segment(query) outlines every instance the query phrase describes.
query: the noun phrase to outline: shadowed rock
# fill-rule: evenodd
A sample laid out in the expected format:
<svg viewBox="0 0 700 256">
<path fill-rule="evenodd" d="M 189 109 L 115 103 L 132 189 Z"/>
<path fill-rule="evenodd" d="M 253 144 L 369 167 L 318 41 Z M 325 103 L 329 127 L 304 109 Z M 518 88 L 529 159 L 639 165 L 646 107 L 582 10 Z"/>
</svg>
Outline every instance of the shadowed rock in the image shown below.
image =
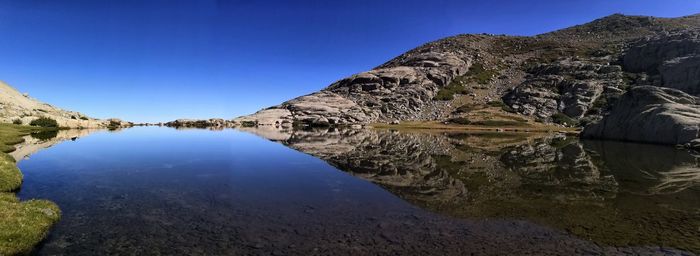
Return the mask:
<svg viewBox="0 0 700 256">
<path fill-rule="evenodd" d="M 582 133 L 582 137 L 587 138 L 607 139 L 665 144 L 686 144 L 697 138 L 700 131 L 700 105 L 698 105 L 698 98 L 674 89 L 649 86 L 640 86 L 632 89 L 623 95 L 610 114 L 600 121 L 586 127 Z"/>
</svg>

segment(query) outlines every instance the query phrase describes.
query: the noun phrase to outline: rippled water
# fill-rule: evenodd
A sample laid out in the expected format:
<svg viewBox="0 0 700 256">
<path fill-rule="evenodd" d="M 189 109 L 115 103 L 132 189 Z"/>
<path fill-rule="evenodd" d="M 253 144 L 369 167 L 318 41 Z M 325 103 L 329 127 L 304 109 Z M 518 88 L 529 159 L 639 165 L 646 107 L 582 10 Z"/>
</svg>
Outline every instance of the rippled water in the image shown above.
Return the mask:
<svg viewBox="0 0 700 256">
<path fill-rule="evenodd" d="M 129 129 L 114 133 L 100 131 L 92 134 L 58 134 L 65 142 L 36 137 L 18 150 L 14 157 L 20 158 L 50 145 L 18 164 L 25 174 L 25 182 L 19 195 L 22 199 L 43 198 L 56 202 L 63 211 L 63 219 L 34 254 L 43 255 L 360 255 L 368 254 L 400 255 L 526 254 L 680 254 L 700 251 L 700 172 L 696 155 L 675 148 L 623 143 L 584 141 L 549 135 L 423 132 L 375 130 L 342 130 L 282 131 L 274 129 L 253 129 L 242 131 L 179 130 L 149 127 Z"/>
</svg>

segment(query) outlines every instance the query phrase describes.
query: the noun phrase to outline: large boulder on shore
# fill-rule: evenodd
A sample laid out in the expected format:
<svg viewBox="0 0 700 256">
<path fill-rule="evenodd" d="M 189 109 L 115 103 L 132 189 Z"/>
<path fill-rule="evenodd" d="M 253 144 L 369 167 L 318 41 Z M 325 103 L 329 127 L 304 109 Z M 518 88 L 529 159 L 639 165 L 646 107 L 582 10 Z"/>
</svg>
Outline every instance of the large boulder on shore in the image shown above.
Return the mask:
<svg viewBox="0 0 700 256">
<path fill-rule="evenodd" d="M 689 94 L 696 95 L 700 94 L 700 33 L 692 31 L 685 31 L 685 32 L 670 34 L 665 34 L 644 39 L 634 43 L 632 45 L 623 58 L 625 70 L 629 72 L 643 72 L 649 75 L 658 77 L 656 85 L 680 90 Z"/>
<path fill-rule="evenodd" d="M 623 95 L 610 113 L 598 122 L 587 126 L 582 133 L 582 138 L 608 139 L 673 145 L 680 144 L 685 145 L 698 138 L 700 131 L 700 107 L 698 98 L 678 90 L 669 88 L 650 86 L 639 86 L 633 88 Z"/>
</svg>

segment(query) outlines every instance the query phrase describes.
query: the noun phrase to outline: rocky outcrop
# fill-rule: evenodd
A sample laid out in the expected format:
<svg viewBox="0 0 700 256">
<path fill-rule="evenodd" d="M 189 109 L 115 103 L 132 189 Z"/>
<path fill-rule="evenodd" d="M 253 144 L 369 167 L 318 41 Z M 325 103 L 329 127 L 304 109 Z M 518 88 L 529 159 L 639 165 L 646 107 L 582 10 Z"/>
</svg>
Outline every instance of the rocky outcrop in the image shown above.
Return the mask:
<svg viewBox="0 0 700 256">
<path fill-rule="evenodd" d="M 700 54 L 700 40 L 698 32 L 692 31 L 688 31 L 678 32 L 671 34 L 666 33 L 652 36 L 633 42 L 629 48 L 625 53 L 622 60 L 626 71 L 638 73 L 643 72 L 653 74 L 659 74 L 659 69 L 665 62 L 676 58 Z"/>
<path fill-rule="evenodd" d="M 638 86 L 625 93 L 616 105 L 610 114 L 600 121 L 586 127 L 582 133 L 582 137 L 587 138 L 607 139 L 667 144 L 686 144 L 697 138 L 700 134 L 700 107 L 698 98 L 674 89 L 650 86 Z"/>
<path fill-rule="evenodd" d="M 663 85 L 665 87 L 677 89 L 694 95 L 700 95 L 700 55 L 691 55 L 675 58 L 664 62 L 659 68 L 662 79 Z M 700 49 L 700 44 L 698 44 L 698 48 Z"/>
<path fill-rule="evenodd" d="M 64 110 L 32 98 L 27 94 L 21 93 L 7 84 L 0 82 L 0 123 L 15 123 L 27 125 L 34 120 L 43 117 L 47 117 L 56 120 L 60 127 L 73 128 L 95 128 L 120 127 L 131 127 L 130 123 L 115 119 L 104 120 L 92 118 L 78 112 Z"/>
<path fill-rule="evenodd" d="M 319 92 L 297 98 L 273 107 L 259 111 L 251 115 L 238 118 L 233 121 L 240 123 L 247 122 L 253 122 L 259 125 L 268 125 L 289 126 L 293 124 L 316 126 L 322 126 L 378 122 L 398 119 L 405 120 L 431 120 L 435 118 L 428 113 L 420 112 L 437 104 L 432 99 L 440 88 L 445 87 L 452 79 L 466 72 L 471 64 L 471 57 L 463 54 L 449 53 L 427 52 L 406 56 L 392 65 L 361 73 L 339 81 Z"/>
<path fill-rule="evenodd" d="M 524 82 L 514 88 L 503 97 L 504 102 L 516 111 L 524 115 L 534 116 L 541 120 L 551 121 L 553 116 L 560 113 L 574 119 L 579 119 L 587 115 L 594 106 L 595 102 L 602 96 L 609 97 L 619 92 L 624 85 L 622 70 L 620 66 L 607 63 L 602 64 L 596 63 L 592 60 L 579 60 L 565 59 L 551 63 L 538 65 L 528 70 L 529 76 Z"/>
<path fill-rule="evenodd" d="M 697 96 L 700 92 L 700 58 L 700 33 L 693 31 L 685 31 L 676 33 L 659 35 L 641 40 L 632 44 L 632 45 L 623 58 L 625 70 L 629 72 L 640 72 L 652 77 L 652 84 L 680 90 Z"/>
<path fill-rule="evenodd" d="M 697 97 L 700 93 L 700 47 L 700 35 L 696 32 L 688 31 L 658 35 L 643 39 L 633 43 L 622 59 L 625 70 L 629 72 L 639 72 L 641 79 L 636 84 L 648 84 L 654 86 L 637 86 L 627 92 L 614 107 L 611 113 L 601 121 L 585 127 L 582 136 L 588 138 L 608 139 L 668 144 L 688 144 L 699 136 L 700 108 Z"/>
</svg>

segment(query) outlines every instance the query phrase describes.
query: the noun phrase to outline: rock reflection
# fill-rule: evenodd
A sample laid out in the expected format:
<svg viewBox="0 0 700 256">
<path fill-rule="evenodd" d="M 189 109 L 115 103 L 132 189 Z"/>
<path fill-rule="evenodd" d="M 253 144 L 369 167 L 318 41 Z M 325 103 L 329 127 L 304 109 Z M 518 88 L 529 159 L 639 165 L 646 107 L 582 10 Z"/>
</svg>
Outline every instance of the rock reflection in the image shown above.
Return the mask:
<svg viewBox="0 0 700 256">
<path fill-rule="evenodd" d="M 522 219 L 557 228 L 599 243 L 620 246 L 668 246 L 700 252 L 700 169 L 697 155 L 670 147 L 599 141 L 584 141 L 559 135 L 533 134 L 426 132 L 361 129 L 357 130 L 287 130 L 246 128 L 245 130 L 317 157 L 346 172 L 379 185 L 416 206 L 453 217 L 475 219 L 489 218 Z"/>
<path fill-rule="evenodd" d="M 636 144 L 602 141 L 584 141 L 583 144 L 610 169 L 625 176 L 628 187 L 634 188 L 634 193 L 655 194 L 673 194 L 683 192 L 688 189 L 700 187 L 700 155 L 684 150 L 679 150 L 672 147 L 665 147 L 643 144 Z"/>
<path fill-rule="evenodd" d="M 8 154 L 10 154 L 17 162 L 43 149 L 48 148 L 54 145 L 67 140 L 75 140 L 81 137 L 83 137 L 97 131 L 104 131 L 97 129 L 68 129 L 66 130 L 51 131 L 34 134 L 24 137 L 24 142 L 15 145 L 16 150 Z"/>
</svg>

